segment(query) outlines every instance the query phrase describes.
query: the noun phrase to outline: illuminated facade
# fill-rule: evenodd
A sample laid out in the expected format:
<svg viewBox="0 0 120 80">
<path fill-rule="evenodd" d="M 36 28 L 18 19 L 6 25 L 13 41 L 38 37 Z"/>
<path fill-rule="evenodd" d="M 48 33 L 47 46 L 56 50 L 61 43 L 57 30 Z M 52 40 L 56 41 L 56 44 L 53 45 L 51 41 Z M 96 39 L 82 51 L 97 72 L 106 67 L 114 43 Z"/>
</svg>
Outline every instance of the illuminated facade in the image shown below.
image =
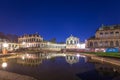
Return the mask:
<svg viewBox="0 0 120 80">
<path fill-rule="evenodd" d="M 43 38 L 37 33 L 33 34 L 26 34 L 22 36 L 21 35 L 18 39 L 18 43 L 20 44 L 20 47 L 25 47 L 23 48 L 32 47 L 40 47 L 41 43 L 42 41 L 43 43 Z"/>
<path fill-rule="evenodd" d="M 18 42 L 19 42 L 21 48 L 38 48 L 44 50 L 53 50 L 60 51 L 60 50 L 65 48 L 66 46 L 66 44 L 62 44 L 54 43 L 47 41 L 43 41 L 43 38 L 37 33 L 35 34 L 27 34 L 22 36 L 18 38 Z"/>
<path fill-rule="evenodd" d="M 42 49 L 47 50 L 60 51 L 61 49 L 65 49 L 66 48 L 66 44 L 62 44 L 49 42 L 44 42 L 42 43 L 43 45 Z"/>
<path fill-rule="evenodd" d="M 75 37 L 71 35 L 71 36 L 66 39 L 66 48 L 70 49 L 73 48 L 78 48 L 79 46 L 79 38 Z"/>
<path fill-rule="evenodd" d="M 19 44 L 17 43 L 8 42 L 7 45 L 8 43 L 8 49 L 7 47 L 8 51 L 11 51 L 19 49 Z"/>
<path fill-rule="evenodd" d="M 43 38 L 38 34 L 31 34 L 27 35 L 28 34 L 24 35 L 18 38 L 18 42 L 19 42 L 21 48 L 30 48 L 28 49 L 33 48 L 31 49 L 36 48 L 38 48 L 42 50 L 47 50 L 60 51 L 62 49 L 84 49 L 85 47 L 85 43 L 81 43 L 79 42 L 79 38 L 75 37 L 71 35 L 70 37 L 66 39 L 66 44 L 62 43 L 64 44 L 50 42 L 48 41 L 43 41 Z"/>
<path fill-rule="evenodd" d="M 19 49 L 19 44 L 14 42 L 10 42 L 9 40 L 5 39 L 0 39 L 0 53 L 4 48 L 4 47 L 8 50 L 6 51 L 12 51 L 18 49 Z M 4 45 L 4 44 L 5 44 L 6 45 Z"/>
<path fill-rule="evenodd" d="M 85 43 L 80 42 L 79 38 L 75 37 L 71 35 L 71 36 L 66 39 L 66 48 L 69 49 L 84 49 L 85 47 Z"/>
<path fill-rule="evenodd" d="M 105 26 L 103 24 L 102 27 L 101 27 L 96 31 L 95 36 L 96 37 L 92 37 L 88 39 L 86 45 L 87 43 L 86 47 L 89 48 L 120 48 L 120 25 Z"/>
</svg>

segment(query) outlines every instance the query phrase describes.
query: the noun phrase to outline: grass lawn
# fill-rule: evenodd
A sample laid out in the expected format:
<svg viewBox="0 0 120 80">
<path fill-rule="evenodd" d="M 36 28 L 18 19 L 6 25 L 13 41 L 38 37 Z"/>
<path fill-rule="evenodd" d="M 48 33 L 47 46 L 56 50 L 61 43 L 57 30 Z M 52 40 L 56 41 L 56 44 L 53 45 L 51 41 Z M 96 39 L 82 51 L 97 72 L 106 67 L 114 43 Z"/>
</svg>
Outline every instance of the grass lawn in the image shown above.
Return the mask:
<svg viewBox="0 0 120 80">
<path fill-rule="evenodd" d="M 120 58 L 120 53 L 112 53 L 108 52 L 110 53 L 102 52 L 86 52 L 89 54 L 94 54 L 98 56 L 105 57 L 118 58 Z"/>
</svg>

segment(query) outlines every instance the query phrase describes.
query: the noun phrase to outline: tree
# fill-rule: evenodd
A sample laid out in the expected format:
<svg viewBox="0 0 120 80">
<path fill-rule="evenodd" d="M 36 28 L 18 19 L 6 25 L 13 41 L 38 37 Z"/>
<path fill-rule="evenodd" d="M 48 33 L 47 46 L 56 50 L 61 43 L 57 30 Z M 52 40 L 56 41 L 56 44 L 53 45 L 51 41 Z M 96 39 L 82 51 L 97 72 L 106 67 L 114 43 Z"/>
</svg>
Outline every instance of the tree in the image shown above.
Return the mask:
<svg viewBox="0 0 120 80">
<path fill-rule="evenodd" d="M 16 42 L 17 42 L 18 36 L 13 34 L 6 34 L 2 32 L 0 32 L 0 38 L 2 39 L 6 39 L 13 42 L 13 41 Z"/>
<path fill-rule="evenodd" d="M 55 43 L 56 43 L 56 38 L 53 38 L 48 41 Z"/>
</svg>

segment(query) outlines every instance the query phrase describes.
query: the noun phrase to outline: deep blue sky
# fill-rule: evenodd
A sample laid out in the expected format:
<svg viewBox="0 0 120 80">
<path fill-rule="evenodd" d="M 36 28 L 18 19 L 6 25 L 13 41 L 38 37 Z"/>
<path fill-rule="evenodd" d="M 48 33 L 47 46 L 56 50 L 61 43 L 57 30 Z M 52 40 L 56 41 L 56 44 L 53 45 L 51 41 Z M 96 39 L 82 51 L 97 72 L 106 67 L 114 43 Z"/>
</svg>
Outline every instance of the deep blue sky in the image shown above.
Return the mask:
<svg viewBox="0 0 120 80">
<path fill-rule="evenodd" d="M 120 0 L 0 0 L 0 30 L 1 32 L 17 34 L 17 35 L 21 35 L 25 33 L 33 33 L 38 32 L 43 36 L 45 40 L 48 40 L 55 37 L 57 40 L 58 41 L 63 41 L 72 34 L 75 36 L 79 37 L 82 41 L 88 38 L 94 34 L 97 28 L 101 26 L 101 24 L 109 25 L 116 24 L 120 24 Z"/>
</svg>

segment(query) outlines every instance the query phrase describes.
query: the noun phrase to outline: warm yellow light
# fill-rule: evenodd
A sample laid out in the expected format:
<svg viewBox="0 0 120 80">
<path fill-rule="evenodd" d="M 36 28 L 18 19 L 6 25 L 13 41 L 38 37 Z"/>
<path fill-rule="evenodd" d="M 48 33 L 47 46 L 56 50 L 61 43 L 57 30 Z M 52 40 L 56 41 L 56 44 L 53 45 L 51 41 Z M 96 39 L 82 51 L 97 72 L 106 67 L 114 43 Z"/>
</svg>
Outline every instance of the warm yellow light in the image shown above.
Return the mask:
<svg viewBox="0 0 120 80">
<path fill-rule="evenodd" d="M 29 57 L 29 54 L 26 54 L 27 57 Z"/>
<path fill-rule="evenodd" d="M 24 45 L 27 43 L 23 42 L 21 43 Z"/>
<path fill-rule="evenodd" d="M 81 44 L 81 48 L 84 49 L 85 49 L 85 44 Z"/>
<path fill-rule="evenodd" d="M 22 60 L 26 59 L 24 58 L 26 57 L 22 56 Z"/>
<path fill-rule="evenodd" d="M 5 62 L 2 63 L 2 68 L 6 68 L 7 67 L 7 63 Z"/>
<path fill-rule="evenodd" d="M 80 54 L 75 55 L 78 57 L 80 57 Z"/>
<path fill-rule="evenodd" d="M 77 44 L 77 47 L 80 48 L 80 44 Z"/>
<path fill-rule="evenodd" d="M 9 44 L 5 43 L 4 42 L 3 47 L 8 47 L 8 45 Z"/>
</svg>

